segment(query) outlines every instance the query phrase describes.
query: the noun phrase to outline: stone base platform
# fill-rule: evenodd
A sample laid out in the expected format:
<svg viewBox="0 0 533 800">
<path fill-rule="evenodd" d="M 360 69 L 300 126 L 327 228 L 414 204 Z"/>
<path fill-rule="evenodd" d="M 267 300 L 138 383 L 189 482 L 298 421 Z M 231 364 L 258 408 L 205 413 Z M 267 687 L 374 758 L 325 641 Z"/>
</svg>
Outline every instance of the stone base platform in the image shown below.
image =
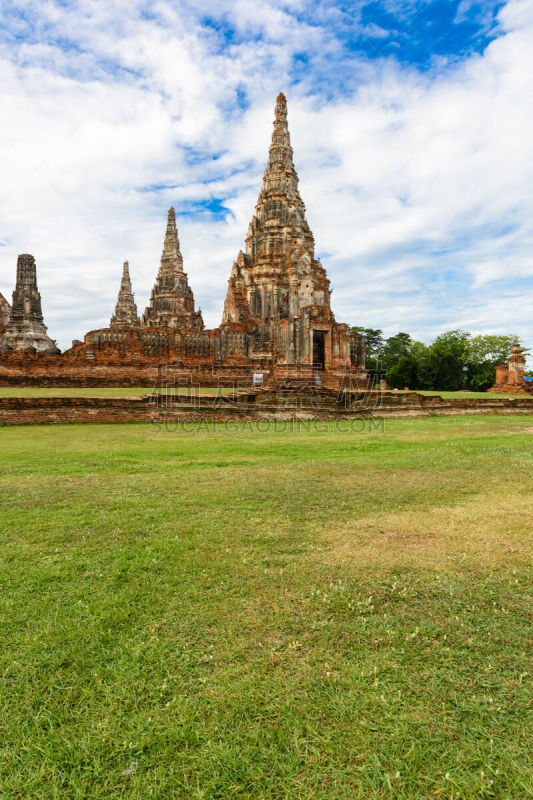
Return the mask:
<svg viewBox="0 0 533 800">
<path fill-rule="evenodd" d="M 16 397 L 0 398 L 0 425 L 85 423 L 146 422 L 178 424 L 182 422 L 233 422 L 307 420 L 336 420 L 376 418 L 440 416 L 458 414 L 533 414 L 533 398 L 464 398 L 444 399 L 437 395 L 425 396 L 416 393 L 372 392 L 337 392 L 326 389 L 290 389 L 245 391 L 227 395 L 199 394 L 192 388 L 190 394 L 152 394 L 141 397 Z"/>
<path fill-rule="evenodd" d="M 526 384 L 525 386 L 519 385 L 495 386 L 488 389 L 488 393 L 499 394 L 508 394 L 510 393 L 527 397 L 533 397 L 533 384 Z"/>
</svg>

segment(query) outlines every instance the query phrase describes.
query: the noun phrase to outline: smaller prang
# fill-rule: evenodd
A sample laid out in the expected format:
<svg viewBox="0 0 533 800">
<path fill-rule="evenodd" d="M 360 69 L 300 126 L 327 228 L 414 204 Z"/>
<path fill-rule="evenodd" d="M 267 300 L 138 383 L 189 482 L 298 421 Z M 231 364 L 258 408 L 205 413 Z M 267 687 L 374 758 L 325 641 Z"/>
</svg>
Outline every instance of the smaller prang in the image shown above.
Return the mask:
<svg viewBox="0 0 533 800">
<path fill-rule="evenodd" d="M 128 328 L 134 326 L 138 326 L 140 322 L 134 297 L 129 270 L 129 264 L 127 260 L 123 263 L 123 273 L 117 301 L 114 314 L 111 318 L 110 323 L 110 328 Z"/>
<path fill-rule="evenodd" d="M 4 334 L 0 339 L 0 350 L 19 351 L 33 353 L 57 354 L 61 352 L 54 341 L 47 334 L 47 328 L 44 323 L 41 305 L 41 298 L 37 284 L 35 258 L 29 254 L 22 254 L 18 256 L 17 265 L 16 285 L 13 295 L 13 300 L 8 323 Z"/>
</svg>

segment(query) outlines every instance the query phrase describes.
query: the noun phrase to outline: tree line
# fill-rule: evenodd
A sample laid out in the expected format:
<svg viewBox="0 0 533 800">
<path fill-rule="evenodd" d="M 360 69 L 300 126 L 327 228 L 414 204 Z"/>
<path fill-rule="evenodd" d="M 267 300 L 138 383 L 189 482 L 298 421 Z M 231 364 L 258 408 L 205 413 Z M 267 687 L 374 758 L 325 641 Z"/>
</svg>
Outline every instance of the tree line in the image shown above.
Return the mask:
<svg viewBox="0 0 533 800">
<path fill-rule="evenodd" d="M 388 387 L 402 389 L 407 386 L 411 389 L 487 391 L 494 383 L 496 365 L 508 362 L 512 345 L 519 339 L 512 335 L 473 335 L 467 331 L 459 330 L 448 331 L 439 335 L 428 345 L 414 339 L 407 333 L 402 332 L 385 339 L 382 330 L 358 327 L 352 327 L 353 331 L 362 334 L 365 338 L 366 367 L 378 376 L 386 379 Z M 533 377 L 533 371 L 528 371 L 525 376 Z M 524 350 L 526 356 L 530 351 Z"/>
</svg>

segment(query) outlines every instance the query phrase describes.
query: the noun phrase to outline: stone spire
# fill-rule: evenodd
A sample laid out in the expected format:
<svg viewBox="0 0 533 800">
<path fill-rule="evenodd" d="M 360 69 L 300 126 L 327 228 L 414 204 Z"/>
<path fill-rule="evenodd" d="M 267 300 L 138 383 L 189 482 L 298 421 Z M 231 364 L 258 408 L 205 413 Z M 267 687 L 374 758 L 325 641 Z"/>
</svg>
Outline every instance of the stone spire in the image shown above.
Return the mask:
<svg viewBox="0 0 533 800">
<path fill-rule="evenodd" d="M 135 326 L 139 325 L 139 320 L 130 277 L 128 260 L 123 263 L 123 273 L 114 315 L 112 317 L 110 323 L 110 327 L 115 328 L 122 328 Z"/>
<path fill-rule="evenodd" d="M 173 207 L 169 209 L 163 250 L 157 277 L 151 293 L 150 302 L 143 316 L 143 326 L 148 327 L 160 327 L 169 328 L 188 327 L 197 330 L 202 330 L 204 326 L 200 311 L 195 313 L 193 293 L 188 284 L 187 276 L 183 269 L 183 260 L 180 249 L 175 217 L 175 211 Z"/>
<path fill-rule="evenodd" d="M 44 324 L 41 303 L 41 298 L 37 284 L 35 259 L 32 255 L 26 254 L 18 255 L 16 281 L 9 321 L 4 336 L 0 345 L 2 349 L 48 353 L 59 353 L 56 343 L 47 336 L 47 328 Z"/>
<path fill-rule="evenodd" d="M 161 280 L 166 279 L 170 281 L 179 273 L 183 273 L 183 259 L 181 253 L 176 224 L 175 214 L 175 210 L 172 206 L 168 211 L 167 226 L 165 236 L 160 268 L 158 278 Z"/>
<path fill-rule="evenodd" d="M 305 206 L 298 191 L 298 178 L 294 165 L 287 119 L 287 105 L 284 93 L 279 93 L 276 103 L 272 137 L 267 164 L 263 177 L 263 182 L 256 205 L 256 213 L 250 225 L 246 241 L 246 254 L 259 256 L 261 261 L 262 252 L 272 262 L 270 254 L 274 245 L 277 251 L 276 255 L 282 258 L 292 244 L 295 236 L 303 243 L 310 257 L 314 257 L 314 239 L 305 218 Z"/>
<path fill-rule="evenodd" d="M 329 283 L 324 269 L 314 255 L 314 238 L 305 217 L 305 206 L 299 192 L 287 120 L 287 105 L 284 93 L 279 93 L 276 102 L 272 136 L 267 163 L 253 217 L 247 233 L 245 252 L 239 254 L 230 279 L 222 322 L 243 322 L 250 318 L 268 319 L 295 318 L 305 306 L 315 305 L 329 307 Z M 242 304 L 243 287 L 246 287 L 247 308 Z"/>
<path fill-rule="evenodd" d="M 259 217 L 262 212 L 277 211 L 279 216 L 279 209 L 268 209 L 268 201 L 277 198 L 287 208 L 298 208 L 303 219 L 305 215 L 305 207 L 298 190 L 298 177 L 294 165 L 287 119 L 287 105 L 285 95 L 281 92 L 277 97 L 271 144 L 269 150 L 268 162 L 263 177 L 263 186 L 256 205 L 256 212 Z"/>
</svg>

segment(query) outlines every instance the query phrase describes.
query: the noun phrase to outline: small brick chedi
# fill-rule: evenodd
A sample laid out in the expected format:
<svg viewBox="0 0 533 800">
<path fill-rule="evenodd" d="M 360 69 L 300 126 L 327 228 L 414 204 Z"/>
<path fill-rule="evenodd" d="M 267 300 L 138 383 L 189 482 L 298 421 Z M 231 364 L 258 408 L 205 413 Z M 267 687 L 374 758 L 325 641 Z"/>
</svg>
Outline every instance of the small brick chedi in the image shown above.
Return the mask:
<svg viewBox="0 0 533 800">
<path fill-rule="evenodd" d="M 55 354 L 60 352 L 55 342 L 47 334 L 47 328 L 44 323 L 41 305 L 41 297 L 37 287 L 36 266 L 34 256 L 27 254 L 18 255 L 17 265 L 16 284 L 13 294 L 13 299 L 4 333 L 0 338 L 0 350 Z M 5 316 L 7 310 L 5 306 L 9 307 L 3 297 L 4 308 L 2 313 L 2 305 L 0 301 L 0 315 Z"/>
<path fill-rule="evenodd" d="M 204 327 L 201 310 L 197 310 L 184 268 L 173 207 L 169 211 L 160 265 L 148 306 L 140 320 L 133 294 L 128 262 L 125 262 L 116 306 L 108 328 L 90 331 L 59 358 L 56 370 L 89 370 L 98 367 L 108 373 L 115 368 L 117 378 L 127 379 L 127 371 L 138 374 L 149 365 L 165 363 L 202 373 L 202 377 L 237 370 L 243 375 L 263 370 L 266 379 L 323 372 L 323 378 L 332 385 L 351 377 L 365 377 L 363 337 L 351 332 L 349 325 L 337 323 L 330 307 L 330 284 L 323 266 L 315 256 L 313 235 L 306 220 L 305 206 L 300 195 L 287 122 L 287 107 L 284 95 L 280 94 L 276 102 L 273 134 L 262 185 L 246 238 L 244 250 L 239 253 L 232 267 L 220 327 L 208 330 Z M 33 347 L 46 352 L 43 338 L 38 348 L 36 335 Z"/>
<path fill-rule="evenodd" d="M 496 379 L 493 387 L 489 391 L 495 393 L 524 394 L 533 394 L 533 386 L 525 381 L 525 367 L 526 361 L 519 343 L 516 341 L 511 350 L 510 358 L 507 363 L 496 367 Z"/>
</svg>

